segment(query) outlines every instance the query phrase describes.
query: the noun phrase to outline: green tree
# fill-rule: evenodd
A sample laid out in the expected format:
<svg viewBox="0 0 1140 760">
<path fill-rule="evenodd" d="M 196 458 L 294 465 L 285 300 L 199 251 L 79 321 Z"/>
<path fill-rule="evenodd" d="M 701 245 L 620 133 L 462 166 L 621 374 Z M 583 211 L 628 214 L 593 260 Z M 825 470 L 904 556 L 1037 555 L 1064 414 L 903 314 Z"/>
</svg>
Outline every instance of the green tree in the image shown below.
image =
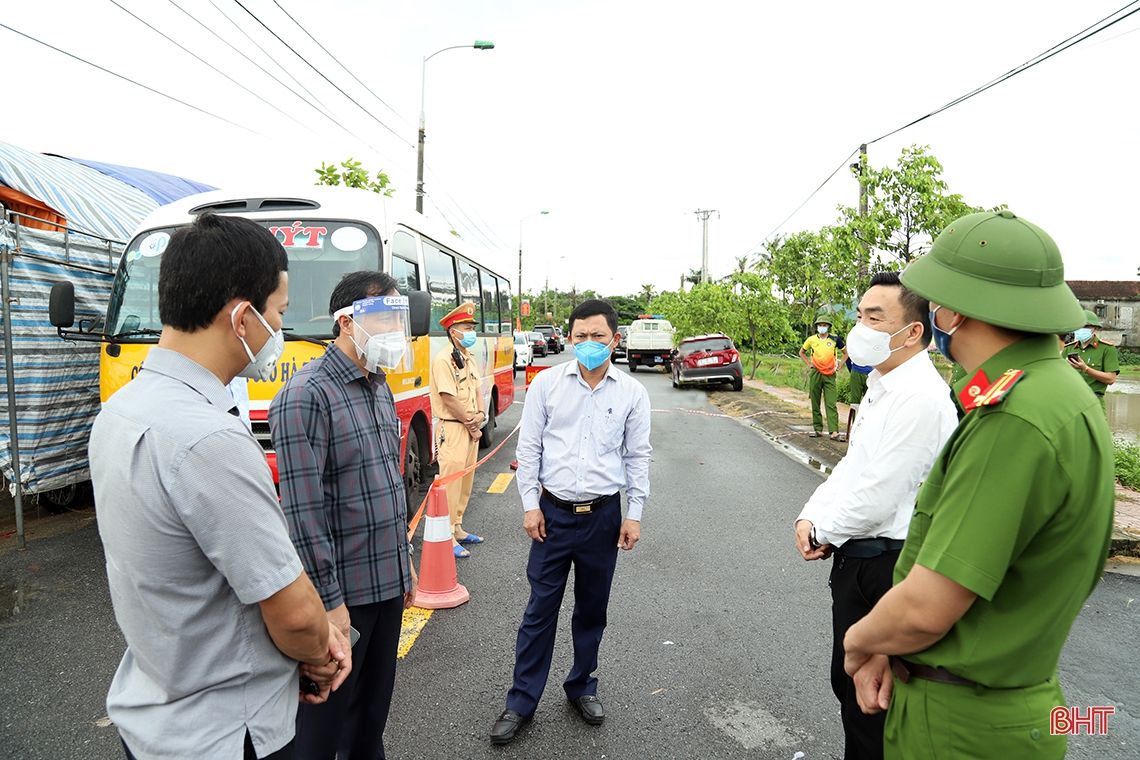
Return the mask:
<svg viewBox="0 0 1140 760">
<path fill-rule="evenodd" d="M 651 284 L 644 284 L 641 285 L 639 297 L 646 310 L 649 306 L 653 299 L 655 294 L 655 287 Z"/>
<path fill-rule="evenodd" d="M 316 184 L 335 186 L 339 185 L 372 191 L 390 198 L 396 190 L 390 186 L 390 179 L 386 173 L 378 170 L 373 178 L 360 162 L 349 158 L 338 165 L 330 165 L 322 162 L 321 167 L 315 170 L 319 177 Z M 459 235 L 453 230 L 453 234 Z"/>
<path fill-rule="evenodd" d="M 795 333 L 788 321 L 788 310 L 773 296 L 773 287 L 770 280 L 754 271 L 732 274 L 732 283 L 739 292 L 733 299 L 734 310 L 730 334 L 742 350 L 746 345 L 751 349 L 752 359 L 751 377 L 755 378 L 760 351 L 772 353 L 784 351 L 797 342 Z"/>
<path fill-rule="evenodd" d="M 893 269 L 902 267 L 928 250 L 933 239 L 953 220 L 966 214 L 982 210 L 965 202 L 961 195 L 949 192 L 948 184 L 942 177 L 944 168 L 927 146 L 913 145 L 903 149 L 896 165 L 875 169 L 865 162 L 852 168 L 857 178 L 861 172 L 867 189 L 868 213 L 864 218 L 852 207 L 842 206 L 840 225 L 855 241 L 864 245 L 864 258 L 874 258 L 881 253 L 882 265 Z M 875 261 L 864 261 L 863 272 L 875 268 Z"/>
<path fill-rule="evenodd" d="M 852 302 L 858 289 L 860 245 L 841 227 L 826 227 L 817 232 L 804 231 L 777 238 L 767 244 L 768 259 L 766 269 L 777 292 L 787 307 L 792 323 L 801 326 L 810 324 L 820 307 L 835 304 L 848 304 Z"/>
</svg>

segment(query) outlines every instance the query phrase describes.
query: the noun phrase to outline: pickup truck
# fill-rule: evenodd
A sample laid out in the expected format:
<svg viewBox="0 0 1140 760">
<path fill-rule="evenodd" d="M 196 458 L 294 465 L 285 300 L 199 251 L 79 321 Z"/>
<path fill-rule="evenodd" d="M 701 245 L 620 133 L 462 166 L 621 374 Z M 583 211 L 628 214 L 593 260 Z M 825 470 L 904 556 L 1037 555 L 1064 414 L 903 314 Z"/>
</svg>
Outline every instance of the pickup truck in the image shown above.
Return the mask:
<svg viewBox="0 0 1140 760">
<path fill-rule="evenodd" d="M 672 352 L 674 348 L 674 329 L 669 321 L 661 318 L 640 318 L 633 321 L 630 326 L 626 343 L 627 362 L 631 373 L 636 371 L 638 366 L 669 366 Z"/>
</svg>

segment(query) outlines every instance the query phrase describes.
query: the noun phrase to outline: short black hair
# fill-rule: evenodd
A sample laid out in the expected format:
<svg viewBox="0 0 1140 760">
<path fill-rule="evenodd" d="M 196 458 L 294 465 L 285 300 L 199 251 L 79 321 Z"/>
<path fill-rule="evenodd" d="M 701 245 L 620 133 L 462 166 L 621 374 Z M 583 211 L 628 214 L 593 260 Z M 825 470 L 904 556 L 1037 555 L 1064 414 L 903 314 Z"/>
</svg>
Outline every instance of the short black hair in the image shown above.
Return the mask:
<svg viewBox="0 0 1140 760">
<path fill-rule="evenodd" d="M 398 290 L 398 283 L 391 274 L 373 270 L 364 270 L 345 274 L 334 288 L 330 297 L 329 314 L 332 315 L 341 309 L 352 305 L 355 301 L 375 296 L 383 295 Z M 339 320 L 334 319 L 332 330 L 334 338 L 340 335 Z"/>
<path fill-rule="evenodd" d="M 928 346 L 931 340 L 931 331 L 929 309 L 929 301 L 911 291 L 902 283 L 898 272 L 890 271 L 880 271 L 873 276 L 868 288 L 878 286 L 896 287 L 900 288 L 899 298 L 908 321 L 921 323 L 923 329 L 923 333 L 919 343 L 924 347 Z"/>
<path fill-rule="evenodd" d="M 158 287 L 159 313 L 162 324 L 186 332 L 207 328 L 226 304 L 234 298 L 248 300 L 258 312 L 264 313 L 268 297 L 280 286 L 280 274 L 288 270 L 288 259 L 285 249 L 273 234 L 259 224 L 248 219 L 204 213 L 192 224 L 175 231 L 161 260 Z"/>
<path fill-rule="evenodd" d="M 604 316 L 608 325 L 613 333 L 617 334 L 618 318 L 615 309 L 609 302 L 597 299 L 591 299 L 582 302 L 571 313 L 568 322 L 568 332 L 572 332 L 574 322 L 579 319 L 583 319 L 599 315 Z"/>
</svg>

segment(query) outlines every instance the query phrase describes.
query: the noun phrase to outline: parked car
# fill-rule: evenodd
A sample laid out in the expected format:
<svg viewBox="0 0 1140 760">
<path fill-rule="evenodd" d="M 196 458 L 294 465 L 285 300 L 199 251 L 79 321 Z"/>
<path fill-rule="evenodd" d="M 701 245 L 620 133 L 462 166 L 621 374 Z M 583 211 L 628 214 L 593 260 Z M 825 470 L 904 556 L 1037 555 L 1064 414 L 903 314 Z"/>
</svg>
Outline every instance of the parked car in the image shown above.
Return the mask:
<svg viewBox="0 0 1140 760">
<path fill-rule="evenodd" d="M 529 334 L 525 332 L 514 332 L 513 336 L 514 342 L 514 370 L 524 369 L 533 363 L 533 349 Z"/>
<path fill-rule="evenodd" d="M 743 387 L 743 369 L 739 353 L 729 336 L 721 334 L 713 334 L 685 338 L 678 346 L 674 353 L 671 361 L 673 386 L 730 383 L 734 391 L 741 391 Z"/>
<path fill-rule="evenodd" d="M 533 329 L 544 337 L 546 341 L 549 353 L 560 353 L 563 349 L 563 345 L 558 328 L 553 325 L 546 324 L 544 325 L 535 325 Z"/>
<path fill-rule="evenodd" d="M 619 335 L 617 344 L 613 352 L 615 357 L 624 357 L 627 353 L 627 342 L 629 330 L 629 325 L 618 326 L 618 331 Z"/>
<path fill-rule="evenodd" d="M 554 330 L 559 342 L 559 352 L 565 350 L 567 340 L 563 330 L 561 327 L 555 326 Z"/>
<path fill-rule="evenodd" d="M 535 331 L 527 333 L 532 352 L 532 356 L 546 357 L 549 352 L 549 346 L 546 338 L 542 333 Z"/>
</svg>

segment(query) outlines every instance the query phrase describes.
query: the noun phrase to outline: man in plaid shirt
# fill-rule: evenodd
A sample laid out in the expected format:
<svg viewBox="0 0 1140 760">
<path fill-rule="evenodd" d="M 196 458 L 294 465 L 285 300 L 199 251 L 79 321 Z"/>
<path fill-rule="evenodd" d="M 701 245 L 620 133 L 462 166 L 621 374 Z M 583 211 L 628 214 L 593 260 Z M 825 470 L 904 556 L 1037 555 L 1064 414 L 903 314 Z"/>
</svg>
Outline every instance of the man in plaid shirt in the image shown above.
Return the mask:
<svg viewBox="0 0 1140 760">
<path fill-rule="evenodd" d="M 395 281 L 389 274 L 368 271 L 345 274 L 330 298 L 334 340 L 324 355 L 310 362 L 290 379 L 270 405 L 269 420 L 280 473 L 281 501 L 297 551 L 321 597 L 331 621 L 347 635 L 351 624 L 361 634 L 352 651 L 354 669 L 345 684 L 324 705 L 302 705 L 297 716 L 297 758 L 385 758 L 382 738 L 393 689 L 402 610 L 413 601 L 417 580 L 406 535 L 406 497 L 400 470 L 400 427 L 384 371 L 403 362 L 400 346 L 407 347 L 407 336 L 383 321 L 357 321 L 352 305 L 366 298 L 398 294 Z"/>
</svg>

